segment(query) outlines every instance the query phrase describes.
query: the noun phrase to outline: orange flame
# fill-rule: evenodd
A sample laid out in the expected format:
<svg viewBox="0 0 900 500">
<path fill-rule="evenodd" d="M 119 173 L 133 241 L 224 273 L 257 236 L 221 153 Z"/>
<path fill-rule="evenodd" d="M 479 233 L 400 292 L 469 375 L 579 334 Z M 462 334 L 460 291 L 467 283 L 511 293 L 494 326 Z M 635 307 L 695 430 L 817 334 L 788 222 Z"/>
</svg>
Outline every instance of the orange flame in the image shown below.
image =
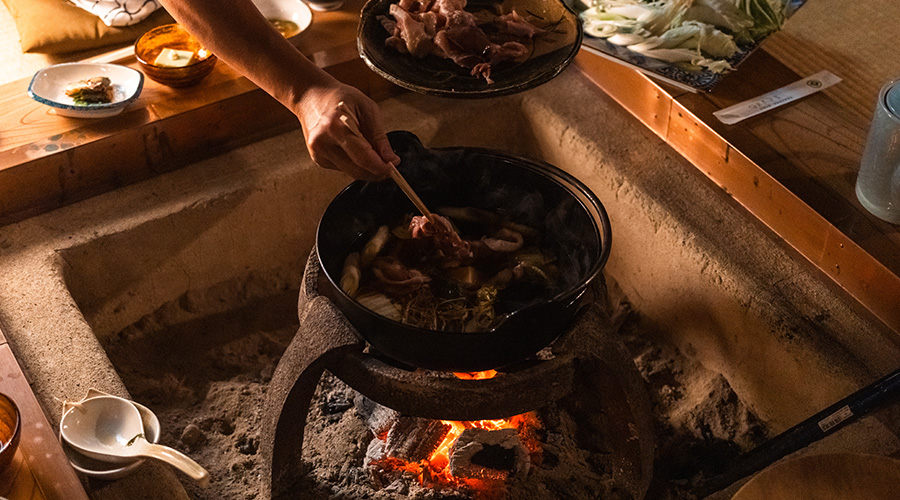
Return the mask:
<svg viewBox="0 0 900 500">
<path fill-rule="evenodd" d="M 459 378 L 465 380 L 477 380 L 488 379 L 492 378 L 496 376 L 498 372 L 495 370 L 486 370 L 488 371 L 472 372 L 454 372 L 454 375 Z"/>
<path fill-rule="evenodd" d="M 479 428 L 487 430 L 497 430 L 509 428 L 516 429 L 524 438 L 523 443 L 531 453 L 538 451 L 540 446 L 538 441 L 533 432 L 542 426 L 535 412 L 530 412 L 503 419 L 472 421 L 441 421 L 450 427 L 443 440 L 427 460 L 413 464 L 395 458 L 387 460 L 392 468 L 405 470 L 414 473 L 418 476 L 420 483 L 424 483 L 423 478 L 427 473 L 426 468 L 432 471 L 428 475 L 433 483 L 459 486 L 465 484 L 486 495 L 491 486 L 481 480 L 466 478 L 457 478 L 451 475 L 448 468 L 450 457 L 450 452 L 462 432 L 469 428 Z M 454 373 L 458 378 L 468 380 L 480 380 L 493 378 L 498 372 L 494 370 L 465 373 Z"/>
<path fill-rule="evenodd" d="M 441 421 L 445 424 L 450 425 L 450 429 L 442 442 L 436 449 L 428 459 L 434 469 L 438 470 L 442 470 L 449 464 L 450 452 L 453 446 L 463 431 L 469 428 L 478 428 L 488 430 L 497 430 L 509 428 L 516 429 L 520 429 L 527 421 L 526 416 L 530 414 L 523 414 L 504 419 L 485 420 L 475 421 Z"/>
<path fill-rule="evenodd" d="M 450 429 L 442 442 L 430 456 L 429 461 L 434 469 L 440 471 L 444 469 L 449 463 L 450 451 L 454 444 L 465 429 L 470 428 L 479 428 L 487 430 L 498 430 L 508 428 L 518 429 L 526 423 L 525 415 L 519 415 L 504 419 L 485 420 L 475 421 L 451 421 L 441 420 L 444 424 L 449 425 Z M 498 373 L 495 369 L 486 371 L 462 373 L 454 373 L 458 378 L 468 380 L 480 380 L 493 378 Z"/>
</svg>

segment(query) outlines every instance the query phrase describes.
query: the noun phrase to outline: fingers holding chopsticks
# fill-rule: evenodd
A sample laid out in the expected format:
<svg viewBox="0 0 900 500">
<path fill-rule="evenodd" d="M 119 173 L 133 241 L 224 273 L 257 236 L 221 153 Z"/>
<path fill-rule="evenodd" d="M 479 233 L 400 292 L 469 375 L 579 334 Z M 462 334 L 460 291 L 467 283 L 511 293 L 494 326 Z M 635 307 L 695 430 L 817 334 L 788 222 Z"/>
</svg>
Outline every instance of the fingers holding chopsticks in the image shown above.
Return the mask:
<svg viewBox="0 0 900 500">
<path fill-rule="evenodd" d="M 321 167 L 340 170 L 358 179 L 369 180 L 382 180 L 390 175 L 390 162 L 400 162 L 398 158 L 391 148 L 383 127 L 377 105 L 358 90 L 348 86 L 342 86 L 339 91 L 329 90 L 317 95 L 314 102 L 314 121 L 301 119 L 309 151 L 312 158 Z M 340 118 L 348 115 L 356 125 L 358 133 L 354 133 Z"/>
<path fill-rule="evenodd" d="M 381 122 L 378 108 L 371 102 L 350 102 L 342 100 L 338 103 L 337 108 L 339 118 L 346 127 L 350 129 L 360 142 L 355 145 L 366 145 L 378 155 L 379 164 L 377 171 L 381 179 L 385 178 L 391 169 L 385 168 L 384 164 L 395 165 L 399 163 L 400 159 L 394 152 L 389 142 Z M 369 152 L 354 148 L 347 148 L 347 152 L 352 158 L 355 154 Z M 359 162 L 366 161 L 366 157 L 361 156 L 353 158 Z"/>
</svg>

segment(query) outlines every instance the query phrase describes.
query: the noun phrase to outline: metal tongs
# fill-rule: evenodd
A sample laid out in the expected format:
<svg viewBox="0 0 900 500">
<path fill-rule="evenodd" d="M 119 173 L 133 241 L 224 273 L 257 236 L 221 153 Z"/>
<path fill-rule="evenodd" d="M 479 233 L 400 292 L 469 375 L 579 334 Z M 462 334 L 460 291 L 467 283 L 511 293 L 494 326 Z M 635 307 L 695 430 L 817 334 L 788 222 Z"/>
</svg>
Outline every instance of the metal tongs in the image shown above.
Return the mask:
<svg viewBox="0 0 900 500">
<path fill-rule="evenodd" d="M 397 169 L 395 163 L 390 163 L 390 176 L 418 209 L 430 222 L 435 223 L 435 219 L 433 214 L 425 205 L 420 198 Z M 367 141 L 360 130 L 354 114 L 349 110 L 344 102 L 340 101 L 336 107 L 342 112 L 340 119 L 348 128 L 353 134 L 362 139 Z"/>
</svg>

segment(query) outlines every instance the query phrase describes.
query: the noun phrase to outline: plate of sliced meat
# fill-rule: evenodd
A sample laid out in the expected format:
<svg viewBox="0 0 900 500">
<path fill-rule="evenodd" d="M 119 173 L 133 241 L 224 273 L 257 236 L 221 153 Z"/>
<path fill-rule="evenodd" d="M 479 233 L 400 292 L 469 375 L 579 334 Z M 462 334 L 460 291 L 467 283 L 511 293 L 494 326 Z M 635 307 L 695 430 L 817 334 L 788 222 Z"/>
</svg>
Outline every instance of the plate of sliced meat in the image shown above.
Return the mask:
<svg viewBox="0 0 900 500">
<path fill-rule="evenodd" d="M 357 42 L 360 54 L 369 67 L 386 79 L 402 87 L 421 93 L 446 97 L 478 98 L 510 94 L 533 88 L 549 81 L 565 69 L 580 49 L 583 35 L 582 26 L 574 12 L 560 0 L 369 0 L 362 10 Z"/>
</svg>

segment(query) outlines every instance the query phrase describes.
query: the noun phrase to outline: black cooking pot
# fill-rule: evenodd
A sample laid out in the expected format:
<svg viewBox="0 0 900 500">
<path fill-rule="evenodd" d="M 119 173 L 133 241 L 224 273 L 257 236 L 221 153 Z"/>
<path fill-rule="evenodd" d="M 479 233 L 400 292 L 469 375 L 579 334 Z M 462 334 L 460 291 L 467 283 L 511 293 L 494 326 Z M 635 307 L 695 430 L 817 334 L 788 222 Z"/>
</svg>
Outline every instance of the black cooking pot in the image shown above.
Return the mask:
<svg viewBox="0 0 900 500">
<path fill-rule="evenodd" d="M 318 227 L 316 249 L 325 278 L 322 293 L 332 299 L 361 336 L 377 351 L 393 359 L 416 367 L 443 371 L 470 372 L 498 368 L 527 358 L 551 343 L 570 323 L 576 311 L 578 301 L 591 281 L 600 273 L 609 255 L 611 235 L 608 217 L 600 201 L 583 183 L 552 165 L 487 149 L 463 147 L 435 149 L 425 148 L 416 136 L 408 132 L 390 132 L 391 145 L 402 160 L 398 168 L 429 208 L 438 213 L 441 206 L 481 208 L 508 216 L 513 221 L 542 231 L 545 250 L 557 256 L 561 279 L 552 296 L 508 313 L 503 321 L 490 331 L 467 333 L 439 331 L 415 327 L 391 320 L 364 307 L 341 290 L 339 284 L 345 257 L 368 241 L 380 225 L 393 224 L 405 214 L 418 212 L 397 185 L 389 180 L 375 183 L 356 181 L 343 190 L 326 209 Z"/>
</svg>

